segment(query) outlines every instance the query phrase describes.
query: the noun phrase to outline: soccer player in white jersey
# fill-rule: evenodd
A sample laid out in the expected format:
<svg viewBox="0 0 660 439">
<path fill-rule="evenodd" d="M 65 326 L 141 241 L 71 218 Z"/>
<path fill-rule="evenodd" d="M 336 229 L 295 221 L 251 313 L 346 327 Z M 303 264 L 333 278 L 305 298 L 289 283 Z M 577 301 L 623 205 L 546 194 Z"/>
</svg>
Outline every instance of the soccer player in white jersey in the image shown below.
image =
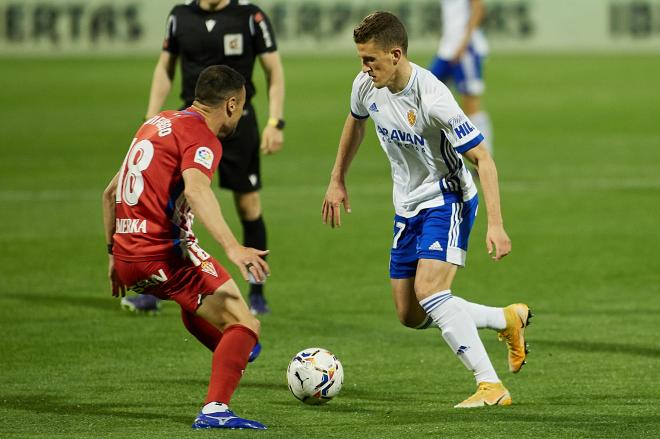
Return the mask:
<svg viewBox="0 0 660 439">
<path fill-rule="evenodd" d="M 442 34 L 437 54 L 432 63 L 430 69 L 437 78 L 446 83 L 453 82 L 461 97 L 462 109 L 484 136 L 487 142 L 485 145 L 492 156 L 493 150 L 493 140 L 491 122 L 488 114 L 482 107 L 481 96 L 484 92 L 483 63 L 489 51 L 487 40 L 479 26 L 484 16 L 485 10 L 483 0 L 440 0 L 442 9 Z"/>
<path fill-rule="evenodd" d="M 477 393 L 455 406 L 460 408 L 511 404 L 511 396 L 498 377 L 479 337 L 477 328 L 496 329 L 508 345 L 509 370 L 517 373 L 524 363 L 526 355 L 524 332 L 531 314 L 526 304 L 514 304 L 502 309 L 471 303 L 452 294 L 451 286 L 458 267 L 464 266 L 469 235 L 477 210 L 477 189 L 462 159 L 467 157 L 480 172 L 488 220 L 486 247 L 494 260 L 500 260 L 511 251 L 511 243 L 504 229 L 501 213 L 496 166 L 484 145 L 483 136 L 461 110 L 448 89 L 428 71 L 407 60 L 408 38 L 403 24 L 392 13 L 376 12 L 366 17 L 353 32 L 363 70 L 354 80 L 351 98 L 351 111 L 346 120 L 339 144 L 338 152 L 322 208 L 323 222 L 336 228 L 341 225 L 340 206 L 350 213 L 350 204 L 345 182 L 347 171 L 364 137 L 367 117 L 372 117 L 382 147 L 391 162 L 395 213 L 393 242 L 391 251 L 390 274 L 394 302 L 401 323 L 406 326 L 421 329 L 431 326 L 439 327 L 446 342 L 477 379 Z"/>
</svg>

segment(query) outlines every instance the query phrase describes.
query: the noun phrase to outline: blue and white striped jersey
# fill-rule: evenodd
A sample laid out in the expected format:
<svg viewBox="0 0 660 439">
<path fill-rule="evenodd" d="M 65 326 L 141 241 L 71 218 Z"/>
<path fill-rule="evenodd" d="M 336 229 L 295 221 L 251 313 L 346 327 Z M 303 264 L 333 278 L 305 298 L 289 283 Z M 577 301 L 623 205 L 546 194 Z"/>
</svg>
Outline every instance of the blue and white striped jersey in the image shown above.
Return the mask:
<svg viewBox="0 0 660 439">
<path fill-rule="evenodd" d="M 476 195 L 477 190 L 470 173 L 465 167 L 461 154 L 483 142 L 483 137 L 460 108 L 448 88 L 430 72 L 412 63 L 412 73 L 408 84 L 400 93 L 392 94 L 387 87 L 376 89 L 368 73 L 359 73 L 353 84 L 351 99 L 351 111 L 354 118 L 361 119 L 372 117 L 381 145 L 391 163 L 393 183 L 393 198 L 396 214 L 405 217 L 415 216 L 420 210 L 443 205 L 448 194 L 457 195 L 466 201 Z"/>
</svg>

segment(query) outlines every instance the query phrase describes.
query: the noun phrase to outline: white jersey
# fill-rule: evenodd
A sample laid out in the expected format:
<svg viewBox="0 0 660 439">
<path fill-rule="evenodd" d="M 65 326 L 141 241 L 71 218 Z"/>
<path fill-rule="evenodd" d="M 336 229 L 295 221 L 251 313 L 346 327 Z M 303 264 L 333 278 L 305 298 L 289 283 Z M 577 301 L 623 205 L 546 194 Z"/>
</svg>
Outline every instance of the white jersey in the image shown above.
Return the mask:
<svg viewBox="0 0 660 439">
<path fill-rule="evenodd" d="M 359 73 L 353 84 L 351 99 L 351 113 L 356 119 L 372 118 L 382 147 L 391 162 L 393 184 L 393 198 L 396 214 L 405 217 L 415 216 L 420 210 L 443 205 L 447 195 L 459 196 L 464 202 L 476 195 L 477 190 L 470 173 L 464 165 L 461 154 L 483 142 L 483 137 L 461 110 L 448 88 L 429 71 L 411 63 L 412 73 L 409 81 L 404 90 L 393 95 L 386 86 L 378 90 L 367 73 Z"/>
<path fill-rule="evenodd" d="M 471 13 L 470 6 L 470 0 L 440 0 L 442 9 L 442 34 L 438 53 L 438 57 L 442 59 L 449 60 L 454 58 L 465 36 L 467 29 Z M 477 28 L 473 32 L 470 45 L 477 55 L 482 56 L 486 56 L 488 52 L 488 43 L 481 29 Z"/>
</svg>

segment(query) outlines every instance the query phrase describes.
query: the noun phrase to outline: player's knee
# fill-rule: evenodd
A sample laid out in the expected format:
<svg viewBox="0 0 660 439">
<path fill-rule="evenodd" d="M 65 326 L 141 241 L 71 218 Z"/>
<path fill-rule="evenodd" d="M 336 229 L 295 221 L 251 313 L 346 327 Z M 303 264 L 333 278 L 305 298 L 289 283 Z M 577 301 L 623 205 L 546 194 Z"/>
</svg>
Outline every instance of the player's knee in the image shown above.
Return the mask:
<svg viewBox="0 0 660 439">
<path fill-rule="evenodd" d="M 241 220 L 246 221 L 255 221 L 262 215 L 259 193 L 256 192 L 245 194 L 236 194 L 236 206 L 238 214 Z"/>
<path fill-rule="evenodd" d="M 421 260 L 418 268 L 414 286 L 416 299 L 420 301 L 438 292 L 450 289 L 457 267 L 445 262 L 428 260 Z"/>
<path fill-rule="evenodd" d="M 254 317 L 250 315 L 251 316 L 240 319 L 238 323 L 248 328 L 254 332 L 258 336 L 260 336 L 260 321 Z"/>
<path fill-rule="evenodd" d="M 431 295 L 435 292 L 439 291 L 439 288 L 437 280 L 430 278 L 426 278 L 418 276 L 415 281 L 415 294 L 418 301 L 422 300 L 427 297 Z"/>
<path fill-rule="evenodd" d="M 254 221 L 258 219 L 261 215 L 261 210 L 252 206 L 239 205 L 238 210 L 238 215 L 242 221 Z"/>
</svg>

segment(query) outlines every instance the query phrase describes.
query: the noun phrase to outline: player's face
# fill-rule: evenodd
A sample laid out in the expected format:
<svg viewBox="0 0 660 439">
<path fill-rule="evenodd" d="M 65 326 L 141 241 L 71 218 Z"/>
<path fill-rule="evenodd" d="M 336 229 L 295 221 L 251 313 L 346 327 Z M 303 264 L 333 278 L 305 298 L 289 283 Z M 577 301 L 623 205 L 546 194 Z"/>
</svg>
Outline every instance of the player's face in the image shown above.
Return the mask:
<svg viewBox="0 0 660 439">
<path fill-rule="evenodd" d="M 362 66 L 362 71 L 369 74 L 376 88 L 381 88 L 392 83 L 396 70 L 396 56 L 393 50 L 385 51 L 372 39 L 366 43 L 357 43 L 356 45 L 359 57 L 360 57 Z"/>
</svg>

